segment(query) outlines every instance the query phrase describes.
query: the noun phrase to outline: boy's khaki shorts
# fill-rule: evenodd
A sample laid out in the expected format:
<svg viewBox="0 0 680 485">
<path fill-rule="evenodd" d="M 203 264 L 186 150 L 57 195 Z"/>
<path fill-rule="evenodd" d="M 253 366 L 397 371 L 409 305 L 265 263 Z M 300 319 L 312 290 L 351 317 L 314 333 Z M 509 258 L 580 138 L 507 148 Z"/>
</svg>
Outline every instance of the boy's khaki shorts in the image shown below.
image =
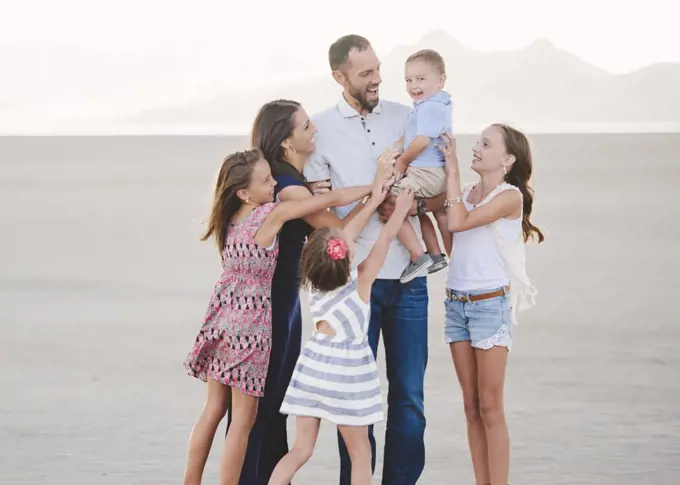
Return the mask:
<svg viewBox="0 0 680 485">
<path fill-rule="evenodd" d="M 404 178 L 391 186 L 390 190 L 393 194 L 397 194 L 406 188 L 411 188 L 414 192 L 414 196 L 420 198 L 427 198 L 434 197 L 442 193 L 446 190 L 446 185 L 447 175 L 444 167 L 425 168 L 417 167 L 409 167 Z"/>
</svg>

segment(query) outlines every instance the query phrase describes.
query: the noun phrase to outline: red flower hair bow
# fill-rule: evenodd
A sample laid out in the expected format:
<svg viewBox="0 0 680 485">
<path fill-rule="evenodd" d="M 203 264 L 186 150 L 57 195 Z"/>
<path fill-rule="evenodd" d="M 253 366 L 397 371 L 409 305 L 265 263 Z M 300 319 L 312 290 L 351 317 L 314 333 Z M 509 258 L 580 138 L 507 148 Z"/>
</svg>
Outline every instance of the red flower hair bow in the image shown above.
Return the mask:
<svg viewBox="0 0 680 485">
<path fill-rule="evenodd" d="M 338 238 L 329 240 L 327 249 L 327 253 L 330 255 L 333 260 L 339 260 L 345 258 L 347 253 L 347 246 L 344 240 Z"/>
</svg>

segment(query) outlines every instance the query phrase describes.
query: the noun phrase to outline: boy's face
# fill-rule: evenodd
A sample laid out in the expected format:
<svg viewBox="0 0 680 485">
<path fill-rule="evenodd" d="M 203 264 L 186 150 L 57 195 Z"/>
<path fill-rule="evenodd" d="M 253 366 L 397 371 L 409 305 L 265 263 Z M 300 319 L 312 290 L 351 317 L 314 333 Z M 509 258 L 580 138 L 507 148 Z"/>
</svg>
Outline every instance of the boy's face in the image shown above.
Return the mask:
<svg viewBox="0 0 680 485">
<path fill-rule="evenodd" d="M 405 78 L 407 91 L 415 103 L 416 102 L 423 100 L 435 94 L 443 89 L 446 76 L 438 71 L 434 66 L 429 63 L 419 60 L 415 60 L 405 64 Z"/>
</svg>

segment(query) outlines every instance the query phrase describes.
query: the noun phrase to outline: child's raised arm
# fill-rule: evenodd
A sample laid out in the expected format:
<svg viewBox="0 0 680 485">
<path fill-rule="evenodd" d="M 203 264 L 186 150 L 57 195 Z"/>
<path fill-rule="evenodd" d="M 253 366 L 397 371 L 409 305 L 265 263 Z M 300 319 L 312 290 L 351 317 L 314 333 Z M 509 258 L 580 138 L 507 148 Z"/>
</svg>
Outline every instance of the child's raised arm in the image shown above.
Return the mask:
<svg viewBox="0 0 680 485">
<path fill-rule="evenodd" d="M 370 301 L 371 288 L 374 281 L 384 263 L 391 241 L 395 238 L 403 222 L 411 209 L 414 194 L 412 189 L 405 189 L 397 196 L 395 208 L 390 218 L 384 226 L 375 244 L 371 250 L 368 256 L 359 266 L 358 271 L 359 287 L 358 289 L 360 297 L 365 301 Z"/>
<path fill-rule="evenodd" d="M 439 144 L 439 149 L 445 155 L 447 175 L 447 201 L 449 202 L 447 211 L 448 229 L 452 232 L 461 232 L 489 224 L 501 218 L 511 218 L 515 214 L 521 214 L 522 204 L 522 196 L 519 191 L 509 190 L 499 194 L 488 203 L 468 211 L 462 202 L 462 194 L 455 139 L 451 134 L 444 134 L 441 138 L 444 142 L 443 146 Z"/>
<path fill-rule="evenodd" d="M 374 185 L 372 193 L 369 199 L 363 207 L 355 214 L 351 218 L 346 224 L 344 228 L 344 235 L 350 240 L 355 241 L 359 235 L 363 230 L 378 207 L 385 199 L 389 191 L 389 187 L 395 182 L 394 178 L 382 183 L 378 182 Z"/>
</svg>

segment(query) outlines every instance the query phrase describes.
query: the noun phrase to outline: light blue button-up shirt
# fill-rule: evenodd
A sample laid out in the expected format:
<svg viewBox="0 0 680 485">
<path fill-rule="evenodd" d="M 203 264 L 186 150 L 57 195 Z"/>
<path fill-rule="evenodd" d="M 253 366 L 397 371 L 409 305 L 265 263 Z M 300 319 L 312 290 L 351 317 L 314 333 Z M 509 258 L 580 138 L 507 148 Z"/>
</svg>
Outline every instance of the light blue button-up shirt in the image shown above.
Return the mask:
<svg viewBox="0 0 680 485">
<path fill-rule="evenodd" d="M 408 121 L 404 141 L 405 151 L 416 136 L 426 136 L 431 138 L 429 146 L 415 159 L 410 163 L 410 167 L 430 168 L 441 167 L 445 165 L 443 155 L 435 145 L 439 136 L 444 133 L 452 131 L 452 103 L 450 94 L 445 91 L 441 91 L 413 105 Z"/>
<path fill-rule="evenodd" d="M 304 174 L 309 182 L 330 180 L 333 188 L 338 188 L 369 184 L 373 182 L 377 168 L 377 159 L 385 150 L 392 147 L 404 134 L 410 110 L 408 106 L 398 103 L 381 100 L 371 113 L 363 116 L 352 108 L 343 97 L 337 104 L 311 117 L 318 130 L 316 137 L 316 150 L 309 158 L 304 169 Z M 379 279 L 398 279 L 411 260 L 405 248 L 395 239 L 391 245 L 383 267 L 378 275 Z M 358 266 L 367 256 L 377 240 L 383 225 L 375 214 L 371 219 L 356 241 L 356 252 L 352 267 Z M 355 204 L 333 209 L 337 216 L 343 218 L 352 210 Z M 421 238 L 418 218 L 410 218 L 417 233 Z"/>
</svg>

